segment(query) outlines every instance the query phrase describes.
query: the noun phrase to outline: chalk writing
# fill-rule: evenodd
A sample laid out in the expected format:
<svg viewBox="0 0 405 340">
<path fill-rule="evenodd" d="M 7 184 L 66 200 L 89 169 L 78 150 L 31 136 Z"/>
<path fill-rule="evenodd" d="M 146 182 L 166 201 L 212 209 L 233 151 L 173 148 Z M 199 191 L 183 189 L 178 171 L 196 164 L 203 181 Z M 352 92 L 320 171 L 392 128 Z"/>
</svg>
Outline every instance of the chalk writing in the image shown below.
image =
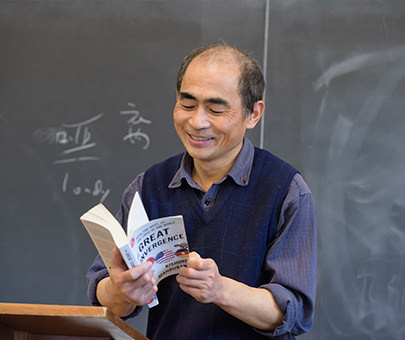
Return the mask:
<svg viewBox="0 0 405 340">
<path fill-rule="evenodd" d="M 100 161 L 98 155 L 94 153 L 98 143 L 94 140 L 93 131 L 90 125 L 102 119 L 104 115 L 100 113 L 86 120 L 75 123 L 63 123 L 58 127 L 50 127 L 38 129 L 34 132 L 33 137 L 36 142 L 52 144 L 62 147 L 61 156 L 56 158 L 52 163 L 55 165 L 63 165 L 63 164 L 94 161 Z M 120 111 L 120 114 L 130 117 L 127 121 L 128 131 L 123 138 L 124 142 L 129 142 L 133 144 L 141 142 L 144 150 L 148 149 L 150 144 L 150 139 L 148 135 L 142 131 L 143 124 L 151 124 L 151 121 L 143 117 L 133 102 L 127 102 L 128 109 Z M 98 198 L 102 203 L 112 191 L 108 188 L 105 188 L 102 179 L 96 179 L 92 185 L 77 185 L 70 179 L 70 173 L 66 170 L 62 182 L 62 192 L 66 194 L 73 194 L 74 196 L 87 195 Z"/>
<path fill-rule="evenodd" d="M 85 161 L 95 161 L 99 160 L 99 157 L 92 155 L 83 155 L 82 151 L 88 151 L 96 147 L 97 143 L 92 140 L 92 134 L 89 128 L 90 124 L 100 119 L 104 114 L 99 114 L 87 120 L 72 124 L 67 124 L 63 123 L 61 127 L 56 128 L 52 127 L 37 129 L 33 135 L 35 140 L 40 143 L 48 142 L 50 144 L 55 144 L 63 146 L 65 148 L 62 152 L 63 157 L 54 161 L 53 164 L 60 164 Z M 81 155 L 77 155 L 80 151 Z"/>
<path fill-rule="evenodd" d="M 70 124 L 64 123 L 59 127 L 52 127 L 37 129 L 34 133 L 34 140 L 40 143 L 46 142 L 50 144 L 54 144 L 62 147 L 62 156 L 53 161 L 53 165 L 61 165 L 69 163 L 95 161 L 99 161 L 99 157 L 94 154 L 97 143 L 94 141 L 90 125 L 102 118 L 104 114 L 98 114 L 89 119 L 75 123 Z M 62 183 L 62 192 L 66 194 L 71 193 L 75 196 L 86 194 L 95 197 L 99 198 L 100 202 L 104 201 L 110 193 L 110 189 L 105 188 L 102 179 L 95 179 L 94 184 L 83 186 L 75 185 L 69 180 L 70 172 L 65 172 Z"/>
<path fill-rule="evenodd" d="M 74 185 L 69 187 L 69 172 L 66 172 L 63 179 L 62 186 L 62 193 L 68 193 L 70 192 L 77 196 L 85 194 L 95 197 L 98 197 L 101 204 L 105 199 L 106 199 L 110 192 L 110 189 L 105 189 L 103 183 L 102 179 L 97 179 L 92 187 L 85 187 Z"/>
<path fill-rule="evenodd" d="M 143 124 L 151 124 L 151 121 L 142 117 L 139 111 L 134 103 L 128 102 L 127 105 L 131 108 L 128 110 L 121 110 L 120 113 L 122 115 L 129 115 L 130 117 L 127 122 L 128 126 L 128 132 L 123 138 L 124 141 L 128 141 L 132 144 L 134 144 L 138 141 L 144 141 L 143 149 L 147 150 L 150 144 L 150 140 L 149 136 L 145 133 L 141 131 L 142 128 L 138 125 Z M 138 126 L 136 130 L 134 130 L 135 126 Z"/>
<path fill-rule="evenodd" d="M 61 124 L 67 130 L 58 131 L 56 134 L 55 142 L 62 145 L 67 147 L 63 152 L 64 155 L 69 155 L 86 150 L 94 148 L 98 144 L 91 141 L 92 135 L 88 125 L 92 123 L 101 118 L 104 114 L 99 114 L 88 120 L 81 122 L 73 124 Z M 75 157 L 58 160 L 54 161 L 54 164 L 68 163 L 72 162 L 81 161 L 92 161 L 100 159 L 94 156 L 82 156 L 80 157 Z M 73 130 L 71 135 L 70 130 Z"/>
</svg>

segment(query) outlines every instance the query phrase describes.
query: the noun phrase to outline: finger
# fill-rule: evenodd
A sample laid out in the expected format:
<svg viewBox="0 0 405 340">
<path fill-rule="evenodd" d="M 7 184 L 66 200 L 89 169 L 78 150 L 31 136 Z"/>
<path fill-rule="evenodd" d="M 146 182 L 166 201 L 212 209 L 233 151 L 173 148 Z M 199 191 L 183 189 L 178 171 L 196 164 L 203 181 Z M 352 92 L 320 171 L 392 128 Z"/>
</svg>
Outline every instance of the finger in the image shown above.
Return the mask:
<svg viewBox="0 0 405 340">
<path fill-rule="evenodd" d="M 192 287 L 199 287 L 207 281 L 212 280 L 215 275 L 216 274 L 212 271 L 208 270 L 196 270 L 192 268 L 187 268 L 185 267 L 180 270 L 178 275 L 176 277 L 178 283 L 181 284 Z"/>
<path fill-rule="evenodd" d="M 201 257 L 197 252 L 193 251 L 194 252 L 189 253 L 189 258 L 201 258 Z"/>
<path fill-rule="evenodd" d="M 148 270 L 142 274 L 142 271 L 151 265 L 146 264 L 131 269 L 124 272 L 121 272 L 114 275 L 114 270 L 112 273 L 111 278 L 117 290 L 122 294 L 127 297 L 128 301 L 135 303 L 137 305 L 142 305 L 146 303 L 153 295 L 157 290 L 156 280 L 153 274 L 153 270 Z"/>
<path fill-rule="evenodd" d="M 188 277 L 180 275 L 176 275 L 176 280 L 182 288 L 199 288 L 203 285 L 203 281 L 199 279 L 193 278 Z"/>
<path fill-rule="evenodd" d="M 111 260 L 112 267 L 110 271 L 110 276 L 114 283 L 119 287 L 129 286 L 136 289 L 143 286 L 148 283 L 156 284 L 152 267 L 153 266 L 149 261 L 133 268 L 128 269 L 121 256 L 119 250 L 115 247 L 112 262 Z"/>
<path fill-rule="evenodd" d="M 154 274 L 154 272 L 152 268 L 153 267 L 152 263 L 151 263 L 147 261 L 148 262 L 146 262 L 128 270 L 127 272 L 128 276 L 128 280 L 132 280 L 133 281 L 142 279 L 146 282 L 155 281 Z"/>
<path fill-rule="evenodd" d="M 204 271 L 211 270 L 215 267 L 216 267 L 215 261 L 209 258 L 205 259 L 202 258 L 198 256 L 199 257 L 193 257 L 187 261 L 187 268 L 189 269 L 193 269 L 196 271 Z"/>
<path fill-rule="evenodd" d="M 209 286 L 200 281 L 196 282 L 195 283 L 194 281 L 195 285 L 191 285 L 179 284 L 180 289 L 182 290 L 193 297 L 198 301 L 203 303 L 212 302 L 212 297 L 214 296 L 214 292 L 210 289 L 209 290 Z"/>
<path fill-rule="evenodd" d="M 189 257 L 187 261 L 187 267 L 189 268 L 193 268 L 197 270 L 201 270 L 204 269 L 204 260 L 206 259 L 202 259 L 200 255 L 198 253 L 194 252 L 193 252 L 189 254 Z"/>
<path fill-rule="evenodd" d="M 144 275 L 136 281 L 135 281 L 130 290 L 129 295 L 130 299 L 138 305 L 143 305 L 150 302 L 154 295 L 158 290 L 155 277 L 153 276 L 147 280 L 143 280 L 145 276 Z"/>
</svg>

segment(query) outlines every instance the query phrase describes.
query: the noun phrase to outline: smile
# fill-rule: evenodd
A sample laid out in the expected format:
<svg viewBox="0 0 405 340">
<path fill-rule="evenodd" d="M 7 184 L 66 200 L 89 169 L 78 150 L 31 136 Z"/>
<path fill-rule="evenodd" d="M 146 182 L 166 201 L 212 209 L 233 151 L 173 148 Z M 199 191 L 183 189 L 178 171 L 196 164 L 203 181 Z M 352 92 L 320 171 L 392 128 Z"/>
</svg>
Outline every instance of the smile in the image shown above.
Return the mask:
<svg viewBox="0 0 405 340">
<path fill-rule="evenodd" d="M 189 134 L 189 136 L 192 140 L 200 142 L 205 141 L 207 141 L 211 139 L 212 138 L 206 137 L 202 137 L 194 136 Z"/>
</svg>

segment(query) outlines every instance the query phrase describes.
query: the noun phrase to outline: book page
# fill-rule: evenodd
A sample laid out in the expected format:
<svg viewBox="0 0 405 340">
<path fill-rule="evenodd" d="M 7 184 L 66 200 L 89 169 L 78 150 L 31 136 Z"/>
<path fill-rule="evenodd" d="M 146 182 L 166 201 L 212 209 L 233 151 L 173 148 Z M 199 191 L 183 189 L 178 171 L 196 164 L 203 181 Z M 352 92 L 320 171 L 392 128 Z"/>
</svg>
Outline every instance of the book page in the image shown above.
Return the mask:
<svg viewBox="0 0 405 340">
<path fill-rule="evenodd" d="M 88 232 L 100 255 L 105 265 L 109 269 L 111 261 L 113 249 L 116 245 L 119 249 L 128 243 L 128 239 L 122 227 L 112 214 L 101 204 L 100 204 L 90 209 L 86 214 L 82 215 L 80 219 Z"/>
<path fill-rule="evenodd" d="M 135 194 L 129 211 L 127 229 L 127 235 L 131 235 L 136 229 L 150 221 L 145 210 L 139 194 L 137 191 Z"/>
</svg>

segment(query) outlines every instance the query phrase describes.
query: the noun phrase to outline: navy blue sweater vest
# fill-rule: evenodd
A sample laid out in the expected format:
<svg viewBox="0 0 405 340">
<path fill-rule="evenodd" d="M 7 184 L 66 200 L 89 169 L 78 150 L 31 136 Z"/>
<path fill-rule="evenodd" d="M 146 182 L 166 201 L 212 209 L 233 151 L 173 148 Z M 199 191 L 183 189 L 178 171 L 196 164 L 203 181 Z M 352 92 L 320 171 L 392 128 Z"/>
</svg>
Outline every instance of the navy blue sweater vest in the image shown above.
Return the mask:
<svg viewBox="0 0 405 340">
<path fill-rule="evenodd" d="M 180 165 L 181 155 L 173 157 L 150 168 L 145 174 L 142 190 L 142 198 L 148 215 L 151 219 L 173 215 L 183 215 L 190 251 L 196 251 L 204 258 L 211 258 L 215 260 L 221 274 L 253 287 L 257 287 L 271 281 L 272 273 L 264 270 L 265 255 L 275 238 L 281 207 L 293 177 L 297 173 L 295 169 L 269 152 L 255 148 L 254 162 L 248 185 L 244 187 L 237 185 L 231 178 L 227 178 L 220 186 L 214 206 L 207 210 L 202 207 L 197 192 L 184 182 L 180 188 L 169 189 L 168 186 Z M 180 290 L 174 276 L 170 276 L 159 283 L 158 289 L 159 306 L 152 308 L 149 312 L 148 335 L 152 340 L 169 339 L 266 339 L 250 327 L 223 311 L 213 304 L 201 304 Z"/>
</svg>

